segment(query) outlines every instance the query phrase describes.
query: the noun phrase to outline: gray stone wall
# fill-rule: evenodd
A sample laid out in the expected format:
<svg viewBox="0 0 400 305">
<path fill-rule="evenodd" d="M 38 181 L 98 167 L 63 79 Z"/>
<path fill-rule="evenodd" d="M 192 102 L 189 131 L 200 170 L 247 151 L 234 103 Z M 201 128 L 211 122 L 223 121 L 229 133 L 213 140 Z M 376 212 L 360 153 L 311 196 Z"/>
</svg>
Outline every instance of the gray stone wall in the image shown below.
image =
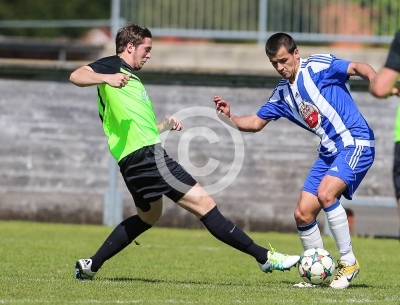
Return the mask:
<svg viewBox="0 0 400 305">
<path fill-rule="evenodd" d="M 0 219 L 14 219 L 93 224 L 102 222 L 102 209 L 104 193 L 108 185 L 110 156 L 97 111 L 95 87 L 79 88 L 67 82 L 0 79 Z M 212 195 L 224 214 L 248 230 L 269 231 L 296 231 L 293 213 L 302 184 L 317 155 L 318 138 L 285 120 L 270 123 L 261 133 L 241 134 L 244 145 L 244 159 L 236 178 L 222 190 Z M 184 128 L 183 132 L 170 132 L 164 145 L 170 155 L 188 167 L 192 166 L 198 169 L 196 179 L 205 186 L 213 185 L 225 177 L 236 161 L 237 150 L 227 127 L 215 117 L 197 116 L 200 108 L 193 108 L 184 113 L 188 118 L 183 120 Z M 232 113 L 239 115 L 254 114 L 272 92 L 270 88 L 249 88 L 160 85 L 147 85 L 148 92 L 153 102 L 155 111 L 160 122 L 164 117 L 192 107 L 213 107 L 213 95 L 221 95 L 232 103 Z M 377 100 L 365 92 L 354 92 L 353 95 L 364 116 L 368 120 L 376 135 L 376 161 L 355 196 L 373 196 L 392 198 L 391 168 L 393 152 L 392 132 L 397 105 L 397 99 Z M 165 199 L 164 214 L 158 225 L 165 226 L 201 228 L 201 224 L 195 217 Z M 125 191 L 124 216 L 135 213 L 134 204 L 120 177 L 117 186 Z M 367 220 L 374 213 L 384 221 L 388 216 L 379 214 L 382 210 L 356 209 L 356 213 Z M 206 164 L 213 159 L 219 162 L 215 170 L 208 174 Z M 396 211 L 390 210 L 391 220 L 385 222 L 393 225 L 397 220 Z M 180 160 L 184 146 L 188 146 L 186 159 Z M 207 136 L 218 136 L 218 141 L 211 143 Z M 201 134 L 194 137 L 196 129 Z"/>
</svg>

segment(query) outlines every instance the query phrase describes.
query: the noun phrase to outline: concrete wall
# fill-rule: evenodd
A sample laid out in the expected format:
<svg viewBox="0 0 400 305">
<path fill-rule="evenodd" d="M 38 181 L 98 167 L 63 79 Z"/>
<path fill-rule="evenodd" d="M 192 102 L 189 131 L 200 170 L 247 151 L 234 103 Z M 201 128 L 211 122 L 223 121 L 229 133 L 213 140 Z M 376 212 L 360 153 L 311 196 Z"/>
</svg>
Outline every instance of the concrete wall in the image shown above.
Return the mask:
<svg viewBox="0 0 400 305">
<path fill-rule="evenodd" d="M 108 172 L 110 157 L 97 112 L 95 88 L 78 88 L 67 82 L 0 79 L 0 215 L 0 219 L 17 219 L 77 223 L 101 223 L 104 192 L 108 185 Z M 266 129 L 256 134 L 242 134 L 244 146 L 244 159 L 238 175 L 231 184 L 213 196 L 224 214 L 248 230 L 269 231 L 295 231 L 293 212 L 302 184 L 317 154 L 318 138 L 283 119 L 269 124 Z M 188 167 L 193 166 L 200 168 L 196 177 L 200 183 L 206 186 L 216 183 L 225 177 L 235 162 L 235 146 L 228 130 L 216 117 L 194 117 L 202 112 L 197 108 L 176 115 L 187 115 L 187 119 L 183 120 L 185 131 L 169 133 L 165 146 L 170 155 Z M 160 121 L 166 116 L 191 107 L 213 107 L 212 97 L 220 94 L 232 103 L 233 113 L 238 115 L 253 114 L 268 97 L 272 89 L 165 85 L 147 85 L 148 93 L 153 101 L 156 113 Z M 363 114 L 375 131 L 377 146 L 375 163 L 355 196 L 374 196 L 392 198 L 391 168 L 393 151 L 392 132 L 397 104 L 396 99 L 380 100 L 375 99 L 365 92 L 354 92 L 354 97 Z M 394 208 L 356 208 L 356 228 L 359 233 L 373 233 L 398 234 L 397 214 Z M 163 216 L 158 225 L 180 227 L 203 227 L 195 217 L 166 199 Z M 134 205 L 120 178 L 117 185 L 125 191 L 124 208 L 125 217 L 135 213 Z M 206 173 L 206 165 L 210 158 L 219 161 L 218 167 L 211 173 Z M 188 146 L 188 157 L 190 162 L 178 159 L 186 143 Z M 219 140 L 211 144 L 206 136 L 217 135 Z M 194 127 L 201 127 L 200 136 L 193 137 Z"/>
<path fill-rule="evenodd" d="M 264 44 L 226 43 L 212 43 L 183 41 L 172 43 L 162 41 L 155 39 L 153 42 L 152 55 L 151 59 L 147 62 L 143 71 L 166 69 L 177 71 L 189 71 L 233 74 L 238 73 L 246 74 L 267 75 L 271 73 L 278 75 L 265 54 L 265 48 Z M 383 65 L 386 59 L 388 50 L 384 48 L 355 48 L 350 45 L 349 47 L 319 46 L 299 46 L 299 51 L 302 58 L 306 58 L 313 54 L 333 54 L 337 57 L 353 61 L 359 61 L 367 63 L 377 70 Z M 104 49 L 104 55 L 115 55 L 115 50 L 114 42 L 110 42 Z"/>
</svg>

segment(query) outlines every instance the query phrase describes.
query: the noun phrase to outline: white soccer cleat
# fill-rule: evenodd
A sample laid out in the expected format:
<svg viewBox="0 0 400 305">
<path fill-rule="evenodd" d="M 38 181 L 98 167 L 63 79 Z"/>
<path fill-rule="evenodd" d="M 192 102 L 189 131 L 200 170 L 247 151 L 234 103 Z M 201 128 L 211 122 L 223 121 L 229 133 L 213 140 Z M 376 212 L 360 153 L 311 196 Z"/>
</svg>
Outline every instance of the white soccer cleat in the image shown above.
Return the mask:
<svg viewBox="0 0 400 305">
<path fill-rule="evenodd" d="M 348 264 L 342 262 L 338 262 L 337 273 L 335 277 L 330 285 L 330 287 L 337 289 L 342 289 L 347 288 L 356 277 L 358 274 L 360 270 L 360 266 L 357 260 L 355 264 L 351 266 L 346 265 Z"/>
<path fill-rule="evenodd" d="M 278 270 L 282 271 L 286 270 L 290 270 L 290 268 L 296 265 L 300 258 L 300 256 L 296 255 L 290 255 L 282 254 L 278 252 L 276 252 L 274 248 L 270 245 L 271 250 L 268 253 L 268 259 L 266 263 L 264 264 L 259 264 L 260 269 L 264 272 L 269 273 L 273 271 L 274 270 Z"/>
<path fill-rule="evenodd" d="M 92 261 L 91 259 L 81 259 L 76 262 L 75 267 L 77 269 L 76 272 L 76 278 L 82 280 L 90 280 L 95 276 L 96 272 L 91 271 Z"/>
</svg>

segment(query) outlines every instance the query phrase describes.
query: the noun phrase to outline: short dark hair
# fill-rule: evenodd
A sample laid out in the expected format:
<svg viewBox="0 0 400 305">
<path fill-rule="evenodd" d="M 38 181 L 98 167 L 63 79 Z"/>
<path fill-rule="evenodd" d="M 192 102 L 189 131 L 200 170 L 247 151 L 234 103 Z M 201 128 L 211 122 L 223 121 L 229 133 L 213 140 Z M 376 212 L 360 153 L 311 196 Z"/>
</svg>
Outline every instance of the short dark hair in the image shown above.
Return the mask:
<svg viewBox="0 0 400 305">
<path fill-rule="evenodd" d="M 266 43 L 265 48 L 266 53 L 268 56 L 272 56 L 276 55 L 279 50 L 282 46 L 286 48 L 287 51 L 292 55 L 297 47 L 297 46 L 293 38 L 289 35 L 285 33 L 281 32 L 274 34 L 270 36 Z"/>
<path fill-rule="evenodd" d="M 116 54 L 119 54 L 123 52 L 128 43 L 132 43 L 136 48 L 141 44 L 142 44 L 145 38 L 152 38 L 152 35 L 149 29 L 140 26 L 135 24 L 130 23 L 118 30 L 115 40 L 116 48 Z"/>
</svg>

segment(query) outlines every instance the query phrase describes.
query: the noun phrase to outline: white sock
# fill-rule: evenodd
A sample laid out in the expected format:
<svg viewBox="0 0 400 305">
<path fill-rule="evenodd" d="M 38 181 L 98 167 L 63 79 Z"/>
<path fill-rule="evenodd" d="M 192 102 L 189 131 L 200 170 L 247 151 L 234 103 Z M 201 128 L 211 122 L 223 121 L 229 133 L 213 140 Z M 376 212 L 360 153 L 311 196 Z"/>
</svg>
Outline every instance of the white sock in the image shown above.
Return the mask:
<svg viewBox="0 0 400 305">
<path fill-rule="evenodd" d="M 303 226 L 298 226 L 298 233 L 304 250 L 305 250 L 313 248 L 323 248 L 323 243 L 320 231 L 316 221 L 315 219 L 311 224 Z"/>
<path fill-rule="evenodd" d="M 338 200 L 337 202 L 327 208 L 324 208 L 326 215 L 329 227 L 334 238 L 338 249 L 341 256 L 340 261 L 345 263 L 349 265 L 354 265 L 356 259 L 353 253 L 349 227 L 347 216 L 345 210 Z"/>
</svg>

